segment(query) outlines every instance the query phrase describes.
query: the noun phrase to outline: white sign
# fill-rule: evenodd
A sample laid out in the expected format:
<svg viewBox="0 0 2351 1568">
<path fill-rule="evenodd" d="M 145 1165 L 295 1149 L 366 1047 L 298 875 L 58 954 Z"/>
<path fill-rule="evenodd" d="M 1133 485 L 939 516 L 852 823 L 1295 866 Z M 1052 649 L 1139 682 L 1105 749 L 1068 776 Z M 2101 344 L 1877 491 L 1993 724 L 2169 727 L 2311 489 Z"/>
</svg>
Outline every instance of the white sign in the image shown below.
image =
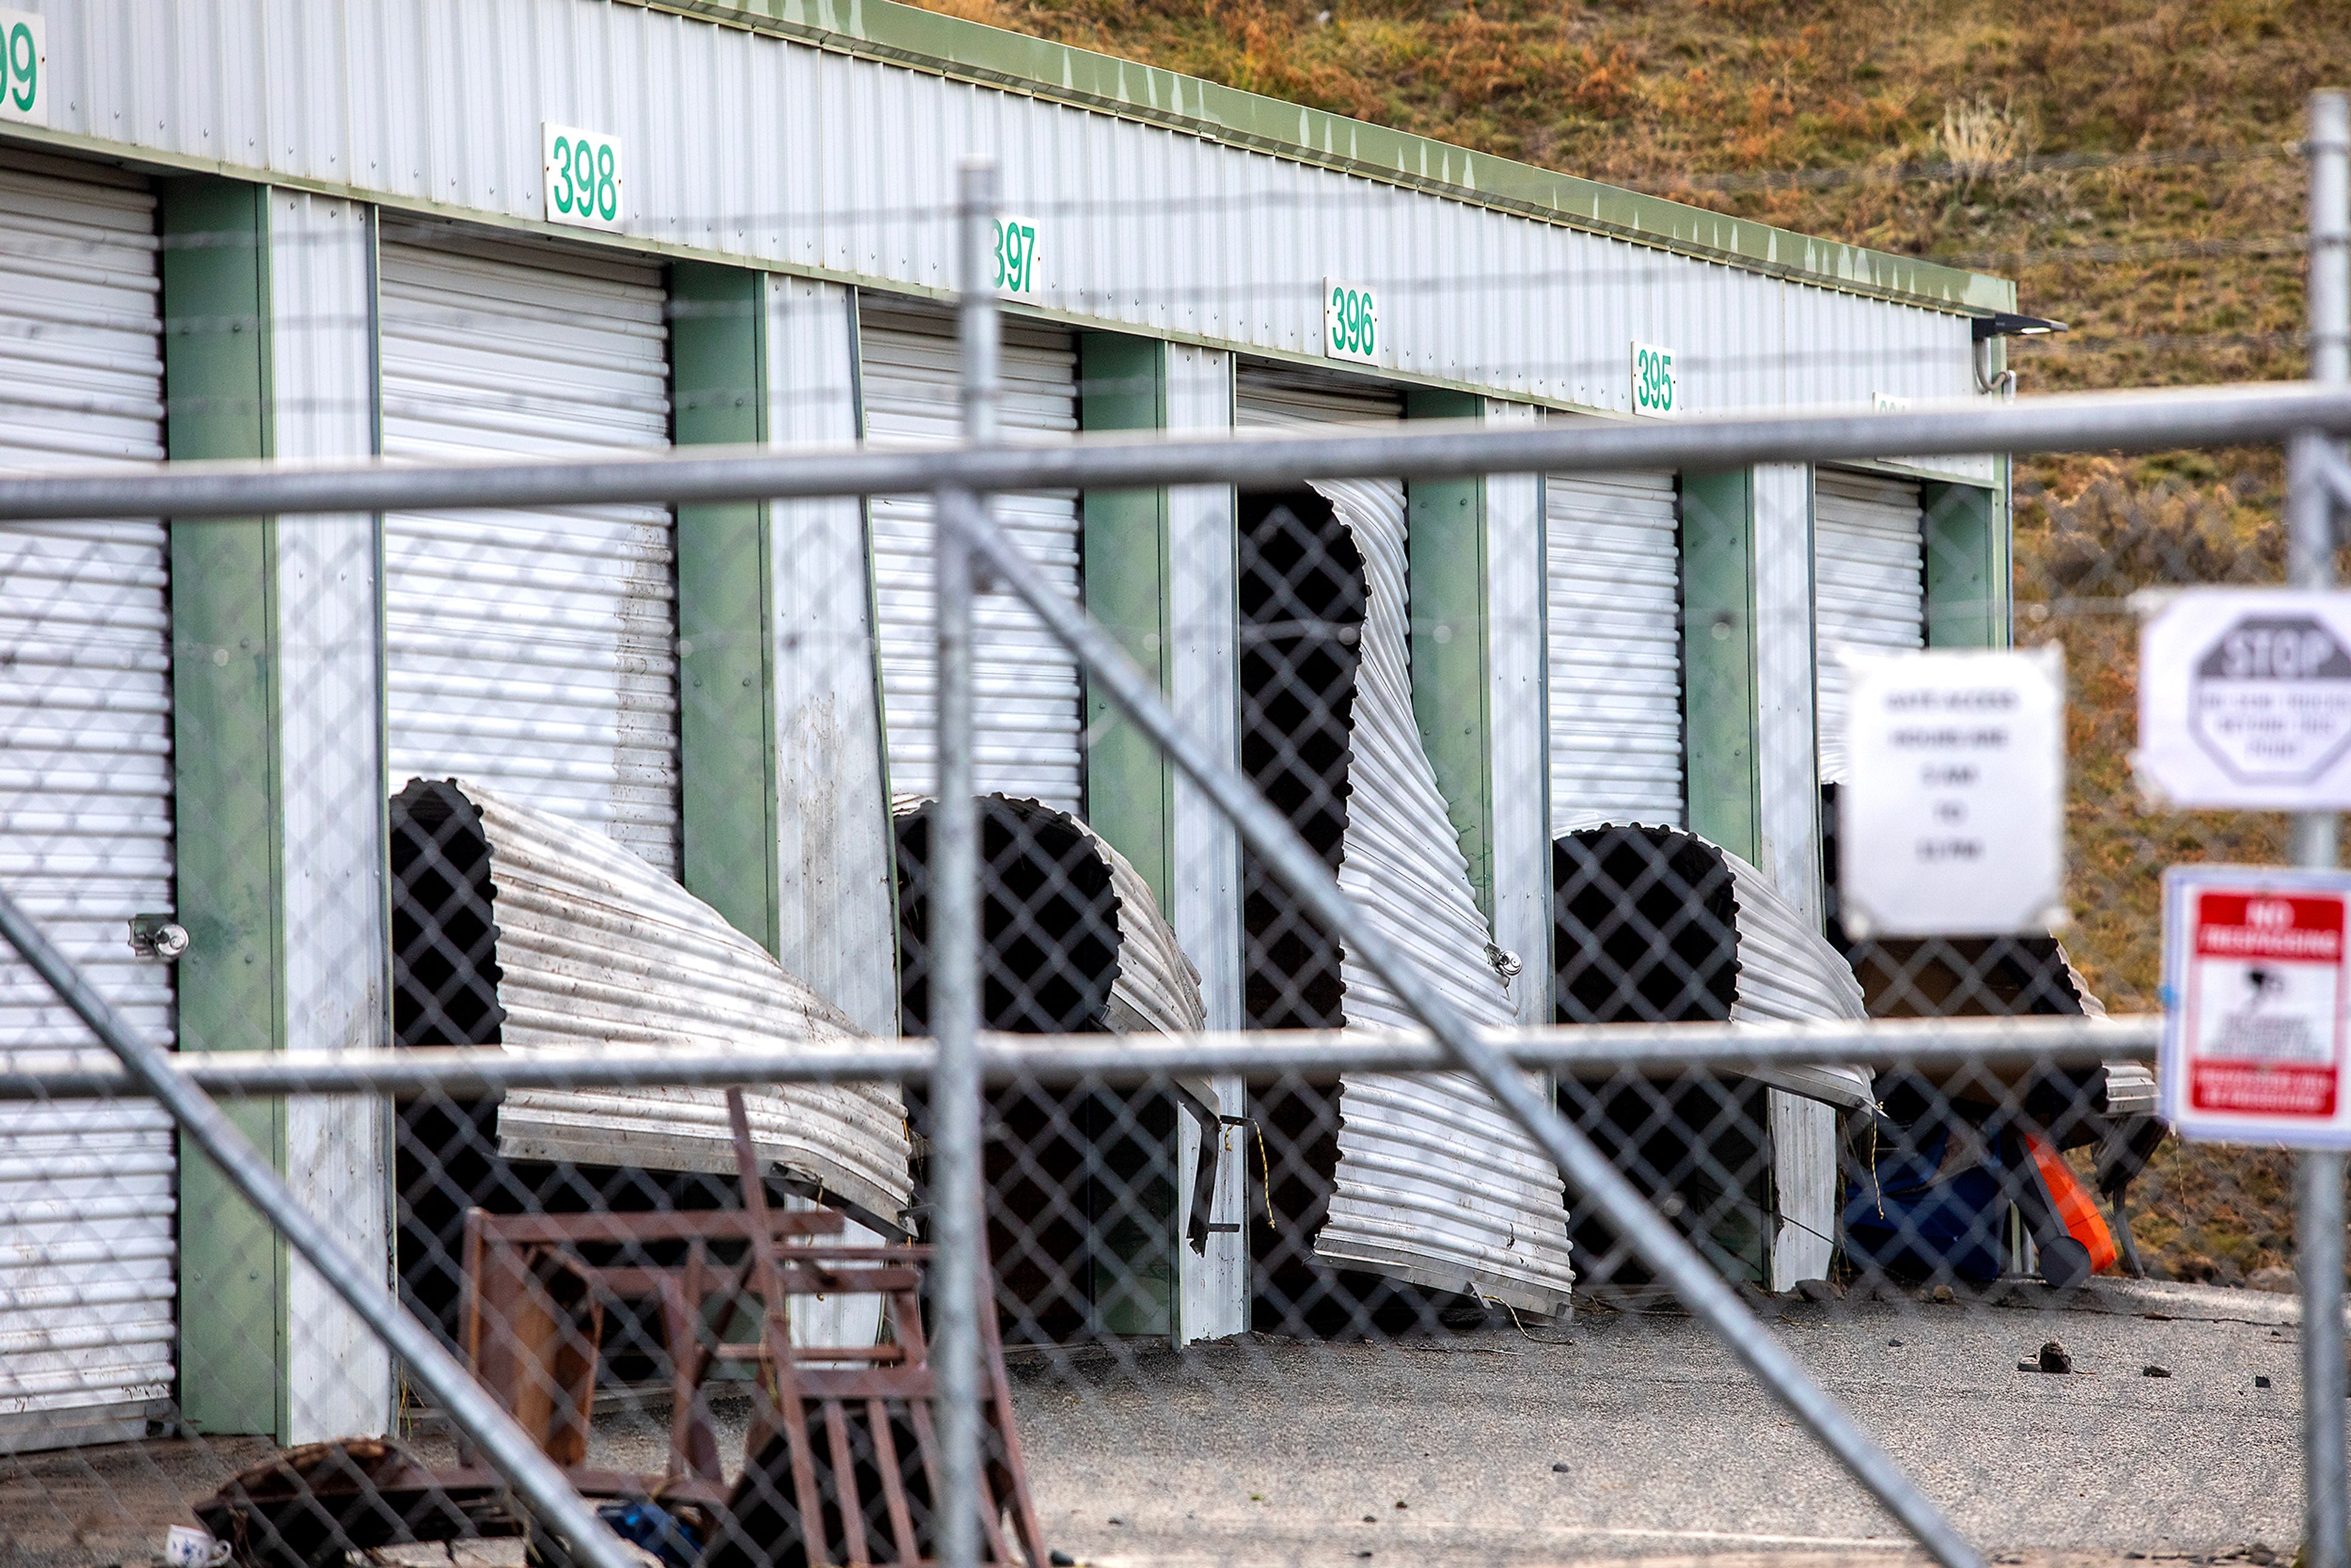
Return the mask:
<svg viewBox="0 0 2351 1568">
<path fill-rule="evenodd" d="M 1635 340 L 1631 343 L 1631 404 L 1634 414 L 1669 418 L 1679 412 L 1675 354 L 1671 349 Z"/>
<path fill-rule="evenodd" d="M 1908 396 L 1879 392 L 1873 393 L 1873 411 L 1878 413 L 1907 412 L 1912 405 L 1913 400 Z"/>
<path fill-rule="evenodd" d="M 1008 216 L 993 221 L 994 287 L 1004 293 L 1020 298 L 1032 298 L 1037 290 L 1038 229 L 1033 219 Z"/>
<path fill-rule="evenodd" d="M 2351 1146 L 2351 1092 L 2346 1092 L 2346 930 L 2351 930 L 2351 873 L 2194 865 L 2168 872 L 2164 890 L 2165 1030 L 2158 1069 L 2163 1114 L 2188 1137 L 2216 1141 L 2325 1147 Z"/>
<path fill-rule="evenodd" d="M 15 10 L 0 9 L 0 120 L 46 125 L 49 120 L 45 20 L 39 16 Z"/>
<path fill-rule="evenodd" d="M 1325 277 L 1323 285 L 1323 305 L 1326 356 L 1371 364 L 1381 363 L 1380 323 L 1375 297 L 1372 288 Z"/>
<path fill-rule="evenodd" d="M 2137 771 L 2147 790 L 2178 806 L 2320 810 L 2351 809 L 2351 594 L 2258 589 L 2188 591 L 2158 599 L 2141 629 Z"/>
<path fill-rule="evenodd" d="M 626 210 L 621 146 L 616 138 L 545 121 L 542 128 L 545 215 L 551 222 L 612 231 L 621 229 Z"/>
<path fill-rule="evenodd" d="M 1844 925 L 1855 936 L 2043 933 L 2062 921 L 2064 728 L 2062 653 L 2053 646 L 2037 650 L 1845 655 L 1851 672 L 1847 733 L 1851 771 L 1838 799 L 1839 892 Z"/>
</svg>

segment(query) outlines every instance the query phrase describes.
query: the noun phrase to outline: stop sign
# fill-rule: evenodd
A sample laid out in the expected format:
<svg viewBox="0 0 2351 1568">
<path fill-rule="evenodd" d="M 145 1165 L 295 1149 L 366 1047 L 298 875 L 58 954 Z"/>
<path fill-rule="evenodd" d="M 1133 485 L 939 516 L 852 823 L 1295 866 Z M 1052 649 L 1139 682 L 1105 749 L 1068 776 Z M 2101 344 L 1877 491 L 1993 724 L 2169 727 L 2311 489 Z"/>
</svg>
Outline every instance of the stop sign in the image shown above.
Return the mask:
<svg viewBox="0 0 2351 1568">
<path fill-rule="evenodd" d="M 2174 806 L 2321 811 L 2351 810 L 2351 593 L 2282 589 L 2199 588 L 2146 594 L 2134 601 L 2145 615 L 2140 638 L 2138 747 L 2133 757 L 2140 780 L 2152 795 Z"/>
<path fill-rule="evenodd" d="M 2306 785 L 2317 779 L 2351 747 L 2351 653 L 2330 626 L 2315 614 L 2251 613 L 2234 620 L 2194 663 L 2189 696 L 2189 722 L 2198 745 L 2231 778 L 2249 784 Z"/>
</svg>

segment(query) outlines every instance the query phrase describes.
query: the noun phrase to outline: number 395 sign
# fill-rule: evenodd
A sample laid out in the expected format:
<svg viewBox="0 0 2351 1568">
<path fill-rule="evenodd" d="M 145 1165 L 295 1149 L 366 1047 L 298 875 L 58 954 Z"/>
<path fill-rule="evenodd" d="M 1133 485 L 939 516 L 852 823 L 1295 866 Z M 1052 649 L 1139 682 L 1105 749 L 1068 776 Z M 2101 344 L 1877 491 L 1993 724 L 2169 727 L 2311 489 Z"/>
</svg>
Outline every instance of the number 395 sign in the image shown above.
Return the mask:
<svg viewBox="0 0 2351 1568">
<path fill-rule="evenodd" d="M 1632 361 L 1631 402 L 1634 414 L 1656 417 L 1672 417 L 1679 412 L 1675 353 L 1670 348 L 1635 341 L 1631 344 Z"/>
<path fill-rule="evenodd" d="M 607 230 L 620 230 L 625 211 L 620 143 L 616 138 L 544 121 L 542 128 L 545 214 L 549 222 Z"/>
</svg>

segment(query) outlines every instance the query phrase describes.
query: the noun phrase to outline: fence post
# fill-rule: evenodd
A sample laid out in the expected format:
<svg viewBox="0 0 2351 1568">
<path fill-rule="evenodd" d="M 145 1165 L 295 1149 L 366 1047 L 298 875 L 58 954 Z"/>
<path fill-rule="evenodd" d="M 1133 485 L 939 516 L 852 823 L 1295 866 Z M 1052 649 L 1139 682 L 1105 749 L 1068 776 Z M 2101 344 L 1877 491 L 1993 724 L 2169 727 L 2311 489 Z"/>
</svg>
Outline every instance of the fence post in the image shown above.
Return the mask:
<svg viewBox="0 0 2351 1568">
<path fill-rule="evenodd" d="M 2307 1568 L 2351 1568 L 2351 1545 L 2346 1545 L 2346 1371 L 2343 1311 L 2345 1249 L 2344 1155 L 2332 1151 L 2308 1151 L 2301 1155 L 2297 1249 L 2302 1287 L 2302 1343 Z M 2335 385 L 2351 381 L 2351 99 L 2340 91 L 2313 93 L 2308 104 L 2308 379 Z M 2306 431 L 2289 444 L 2289 578 L 2296 589 L 2330 589 L 2335 584 L 2335 506 L 2322 468 L 2331 456 L 2331 442 L 2321 433 Z M 2294 827 L 2294 862 L 2304 867 L 2330 868 L 2337 862 L 2337 818 L 2329 812 L 2298 815 Z"/>
<path fill-rule="evenodd" d="M 937 663 L 937 804 L 932 815 L 928 899 L 929 1021 L 939 1057 L 932 1082 L 930 1178 L 935 1245 L 933 1277 L 943 1497 L 937 1521 L 939 1559 L 948 1568 L 968 1568 L 977 1561 L 980 1537 L 980 1313 L 994 1309 L 984 1250 L 982 1109 L 976 1039 L 979 1009 L 979 888 L 972 742 L 974 588 L 967 529 L 948 515 L 984 515 L 982 499 L 967 489 L 939 492 L 935 564 Z M 956 244 L 960 300 L 963 435 L 967 445 L 987 444 L 995 439 L 998 321 L 988 271 L 997 177 L 993 163 L 974 160 L 961 166 Z"/>
</svg>

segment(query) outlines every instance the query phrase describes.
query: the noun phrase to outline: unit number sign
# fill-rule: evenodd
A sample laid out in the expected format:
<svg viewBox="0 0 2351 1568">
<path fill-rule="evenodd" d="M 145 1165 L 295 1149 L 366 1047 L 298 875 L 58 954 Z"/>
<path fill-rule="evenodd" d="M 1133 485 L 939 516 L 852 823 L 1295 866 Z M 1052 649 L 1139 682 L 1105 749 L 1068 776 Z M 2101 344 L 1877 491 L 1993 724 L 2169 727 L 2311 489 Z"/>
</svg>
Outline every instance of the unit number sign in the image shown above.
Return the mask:
<svg viewBox="0 0 2351 1568">
<path fill-rule="evenodd" d="M 1326 277 L 1322 287 L 1326 357 L 1373 364 L 1380 363 L 1379 312 L 1373 289 Z"/>
<path fill-rule="evenodd" d="M 1637 341 L 1631 342 L 1631 407 L 1634 414 L 1669 418 L 1679 412 L 1675 353 L 1673 349 Z"/>
<path fill-rule="evenodd" d="M 624 182 L 621 145 L 617 138 L 550 122 L 542 125 L 545 214 L 549 222 L 613 231 L 621 228 L 625 212 Z"/>
<path fill-rule="evenodd" d="M 19 11 L 0 8 L 0 120 L 46 125 L 48 117 L 45 21 L 41 16 Z"/>
<path fill-rule="evenodd" d="M 994 287 L 1001 292 L 1023 298 L 1033 298 L 1037 287 L 1038 229 L 1032 219 L 1008 216 L 994 221 L 993 254 L 995 265 Z"/>
</svg>

